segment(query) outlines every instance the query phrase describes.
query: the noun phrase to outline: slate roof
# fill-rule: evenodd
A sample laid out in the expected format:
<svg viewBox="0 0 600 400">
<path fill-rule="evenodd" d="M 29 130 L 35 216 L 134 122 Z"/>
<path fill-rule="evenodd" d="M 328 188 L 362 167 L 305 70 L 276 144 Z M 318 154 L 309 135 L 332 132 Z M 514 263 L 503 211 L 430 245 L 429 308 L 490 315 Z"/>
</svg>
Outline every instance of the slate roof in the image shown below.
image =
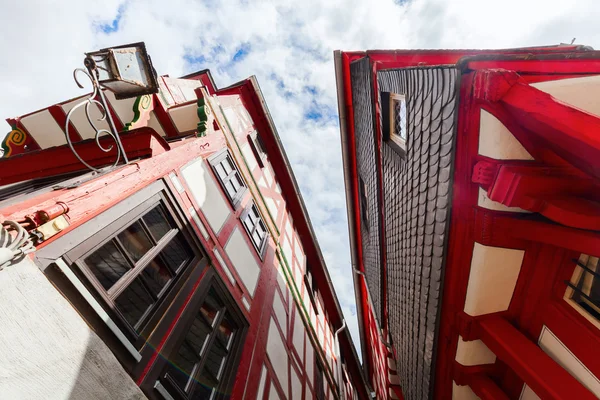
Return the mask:
<svg viewBox="0 0 600 400">
<path fill-rule="evenodd" d="M 387 304 L 375 303 L 380 290 L 382 270 L 377 253 L 380 240 L 369 239 L 363 248 L 367 281 L 373 303 L 379 313 L 382 306 L 387 306 L 389 331 L 398 360 L 398 372 L 405 399 L 427 399 L 433 394 L 433 377 L 445 254 L 450 213 L 451 181 L 457 100 L 456 88 L 458 73 L 454 67 L 412 68 L 379 71 L 376 76 L 379 91 L 406 95 L 407 123 L 407 154 L 403 157 L 383 140 L 380 164 L 383 174 L 384 227 L 386 260 Z M 376 206 L 377 184 L 371 183 L 378 161 L 373 150 L 375 141 L 380 132 L 374 133 L 373 90 L 368 59 L 364 58 L 351 64 L 353 102 L 358 171 L 368 189 L 369 216 L 374 215 L 371 225 L 379 222 Z M 366 236 L 363 230 L 363 244 Z"/>
</svg>

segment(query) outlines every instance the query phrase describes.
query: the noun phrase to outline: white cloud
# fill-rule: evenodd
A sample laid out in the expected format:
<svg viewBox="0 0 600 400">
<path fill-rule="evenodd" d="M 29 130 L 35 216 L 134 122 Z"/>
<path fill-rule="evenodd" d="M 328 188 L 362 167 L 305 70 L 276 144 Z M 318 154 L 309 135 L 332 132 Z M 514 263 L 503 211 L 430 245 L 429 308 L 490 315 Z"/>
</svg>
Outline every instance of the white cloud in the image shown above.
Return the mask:
<svg viewBox="0 0 600 400">
<path fill-rule="evenodd" d="M 600 48 L 600 32 L 595 28 L 600 15 L 600 4 L 592 0 L 580 0 L 569 2 L 508 0 L 500 2 L 473 0 L 416 0 L 399 5 L 391 1 L 332 0 L 324 2 L 315 0 L 271 2 L 174 0 L 170 1 L 112 0 L 100 2 L 66 1 L 25 1 L 4 1 L 0 7 L 0 21 L 4 33 L 0 39 L 2 58 L 0 62 L 0 116 L 11 117 L 81 94 L 72 81 L 71 70 L 81 65 L 84 51 L 141 40 L 145 41 L 159 73 L 177 76 L 202 68 L 210 67 L 219 86 L 225 86 L 253 74 L 257 75 L 300 185 L 342 305 L 357 345 L 358 340 L 348 241 L 339 135 L 336 119 L 308 120 L 304 117 L 310 112 L 337 113 L 332 51 L 336 49 L 355 50 L 382 48 L 499 48 L 568 42 L 575 36 L 579 42 Z M 112 24 L 120 8 L 121 12 L 117 31 L 107 34 L 100 29 L 102 24 Z M 232 63 L 233 56 L 244 45 L 250 50 L 238 63 Z M 193 66 L 188 61 L 202 56 L 204 60 Z"/>
</svg>

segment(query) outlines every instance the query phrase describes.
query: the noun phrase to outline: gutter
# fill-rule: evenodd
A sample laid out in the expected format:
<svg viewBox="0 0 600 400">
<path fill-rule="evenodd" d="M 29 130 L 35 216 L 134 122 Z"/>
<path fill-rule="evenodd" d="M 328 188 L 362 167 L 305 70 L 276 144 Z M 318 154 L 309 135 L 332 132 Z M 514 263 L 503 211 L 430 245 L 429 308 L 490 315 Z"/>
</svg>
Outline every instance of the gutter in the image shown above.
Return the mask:
<svg viewBox="0 0 600 400">
<path fill-rule="evenodd" d="M 343 165 L 346 200 L 347 215 L 348 223 L 352 271 L 360 271 L 358 267 L 356 244 L 356 235 L 354 223 L 352 222 L 354 217 L 354 205 L 352 199 L 352 175 L 350 169 L 350 163 L 348 151 L 347 124 L 347 117 L 344 99 L 345 95 L 343 73 L 342 51 L 336 50 L 334 54 L 338 107 L 341 138 L 342 157 Z M 365 369 L 368 364 L 368 356 L 366 348 L 365 335 L 362 328 L 364 325 L 360 284 L 361 278 L 356 273 L 352 273 L 354 286 L 359 333 L 360 338 L 363 374 L 368 373 Z"/>
</svg>

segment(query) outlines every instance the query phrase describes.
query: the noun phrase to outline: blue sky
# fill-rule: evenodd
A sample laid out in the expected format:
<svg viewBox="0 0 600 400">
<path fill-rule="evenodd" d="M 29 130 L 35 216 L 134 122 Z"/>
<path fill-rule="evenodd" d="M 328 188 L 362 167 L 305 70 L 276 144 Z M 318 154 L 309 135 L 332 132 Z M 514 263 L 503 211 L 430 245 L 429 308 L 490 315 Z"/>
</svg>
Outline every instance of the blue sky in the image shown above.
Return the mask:
<svg viewBox="0 0 600 400">
<path fill-rule="evenodd" d="M 3 58 L 0 62 L 0 114 L 3 118 L 19 115 L 81 94 L 72 80 L 71 71 L 81 65 L 84 52 L 104 47 L 144 40 L 158 73 L 179 76 L 199 69 L 210 68 L 217 84 L 223 87 L 252 75 L 257 76 L 299 183 L 353 337 L 358 340 L 348 241 L 332 50 L 411 48 L 493 48 L 553 44 L 573 40 L 600 49 L 600 31 L 596 28 L 600 15 L 600 4 L 594 0 L 552 1 L 507 0 L 493 3 L 479 0 L 332 0 L 325 2 L 314 0 L 297 1 L 195 0 L 106 0 L 100 3 L 71 0 L 56 2 L 26 0 L 17 2 L 5 1 L 0 6 L 0 21 L 6 33 L 0 39 Z"/>
</svg>

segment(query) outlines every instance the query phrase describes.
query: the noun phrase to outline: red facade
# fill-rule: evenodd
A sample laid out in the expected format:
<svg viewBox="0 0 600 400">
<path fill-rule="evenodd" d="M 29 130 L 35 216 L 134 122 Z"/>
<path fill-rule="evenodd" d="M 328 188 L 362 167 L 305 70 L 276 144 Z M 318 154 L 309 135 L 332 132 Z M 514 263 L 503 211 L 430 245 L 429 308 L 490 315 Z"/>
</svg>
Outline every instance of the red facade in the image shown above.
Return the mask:
<svg viewBox="0 0 600 400">
<path fill-rule="evenodd" d="M 597 52 L 574 46 L 493 51 L 382 51 L 335 54 L 352 247 L 356 273 L 357 300 L 361 311 L 362 342 L 369 378 L 379 398 L 419 398 L 418 390 L 428 391 L 430 397 L 443 398 L 593 398 L 599 395 L 597 353 L 600 332 L 594 287 L 599 253 L 598 136 L 593 133 L 600 114 L 592 95 L 600 68 Z M 435 222 L 443 224 L 440 239 L 440 302 L 432 302 L 435 264 L 426 264 L 427 254 L 416 258 L 394 257 L 397 241 L 386 227 L 396 215 L 417 232 L 423 232 L 427 250 L 427 223 L 420 223 L 418 206 L 412 223 L 410 211 L 397 211 L 390 189 L 402 184 L 419 186 L 418 174 L 405 181 L 390 179 L 392 165 L 401 179 L 411 167 L 405 160 L 414 160 L 416 148 L 429 168 L 423 173 L 436 181 L 433 198 L 429 190 L 424 204 L 415 196 L 415 204 L 423 204 L 424 222 L 432 202 Z M 436 136 L 435 115 L 446 100 L 442 96 L 417 112 L 410 109 L 429 104 L 427 94 L 444 86 L 433 78 L 438 68 L 451 68 L 457 104 L 449 103 L 447 115 L 456 114 L 451 131 L 451 173 L 444 176 L 443 159 L 437 163 Z M 406 99 L 407 135 L 401 138 L 402 152 L 397 151 L 381 123 L 391 113 L 380 100 L 389 92 Z M 372 262 L 364 250 L 365 231 L 360 227 L 373 219 L 381 221 L 378 236 L 381 247 L 381 288 L 368 279 Z M 431 368 L 409 369 L 412 357 L 403 341 L 426 350 L 427 339 L 420 338 L 431 331 L 413 327 L 432 315 L 435 323 Z M 360 181 L 367 181 L 359 152 L 364 135 L 375 142 L 376 179 L 372 189 Z M 440 194 L 448 178 L 450 209 L 440 209 Z M 373 290 L 382 290 L 381 319 L 372 301 Z M 395 281 L 417 289 L 412 298 L 398 298 L 396 293 L 406 293 Z M 401 249 L 420 251 L 418 235 L 415 241 L 400 242 Z M 368 62 L 370 75 L 360 79 L 358 62 Z M 372 195 L 377 213 L 362 214 Z M 371 114 L 365 114 L 364 98 L 372 102 Z M 397 163 L 386 165 L 386 154 L 394 154 Z M 385 372 L 387 356 L 394 372 Z M 419 91 L 434 80 L 433 89 Z M 365 81 L 370 91 L 358 90 Z M 410 197 L 410 189 L 397 195 Z M 416 366 L 423 365 L 417 355 Z"/>
<path fill-rule="evenodd" d="M 10 121 L 13 131 L 4 142 L 5 154 L 0 182 L 3 196 L 0 212 L 3 220 L 16 221 L 38 238 L 33 259 L 61 295 L 68 300 L 134 381 L 148 398 L 282 398 L 297 399 L 370 398 L 362 371 L 303 202 L 284 151 L 257 84 L 252 78 L 219 91 L 206 70 L 177 80 L 161 76 L 161 92 L 125 111 L 124 104 L 111 100 L 110 107 L 130 163 L 89 174 L 66 145 L 56 146 L 65 136 L 49 137 L 53 129 L 64 129 L 66 102 Z M 104 152 L 90 139 L 77 120 L 71 128 L 77 154 L 96 169 L 115 162 L 116 150 Z M 107 148 L 111 141 L 101 137 L 100 144 Z M 59 384 L 70 385 L 66 376 L 60 377 Z M 28 389 L 16 388 L 25 397 Z M 19 265 L 6 267 L 15 273 Z M 203 126 L 204 136 L 195 136 Z M 47 117 L 47 125 L 38 122 Z"/>
</svg>

